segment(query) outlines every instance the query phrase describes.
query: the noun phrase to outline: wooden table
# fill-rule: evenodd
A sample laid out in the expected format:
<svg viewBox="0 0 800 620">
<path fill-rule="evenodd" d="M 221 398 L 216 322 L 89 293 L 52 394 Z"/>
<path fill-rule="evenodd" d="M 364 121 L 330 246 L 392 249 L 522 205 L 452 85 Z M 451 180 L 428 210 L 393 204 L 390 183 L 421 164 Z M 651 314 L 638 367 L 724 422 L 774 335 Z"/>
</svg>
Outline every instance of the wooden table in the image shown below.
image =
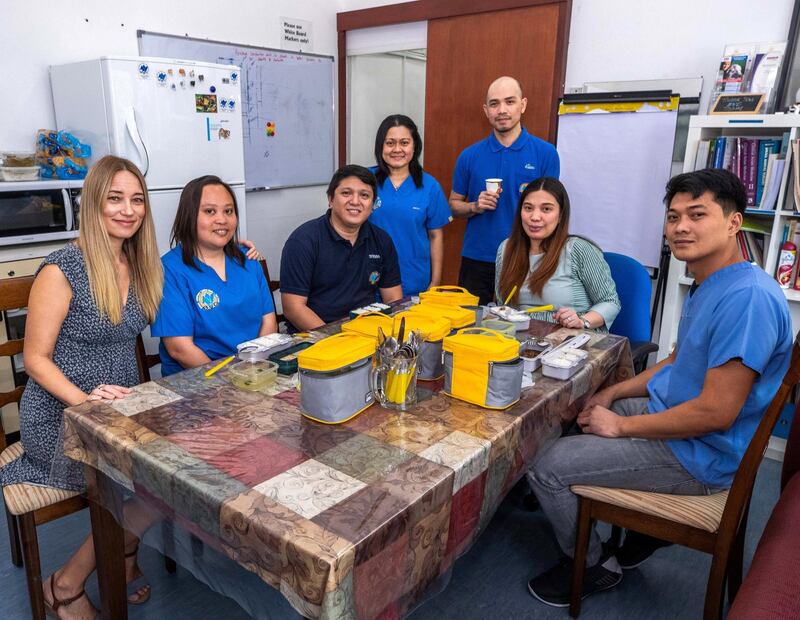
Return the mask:
<svg viewBox="0 0 800 620">
<path fill-rule="evenodd" d="M 505 495 L 524 473 L 536 453 L 574 419 L 584 399 L 602 385 L 626 379 L 632 374 L 628 342 L 622 337 L 592 333 L 587 365 L 567 382 L 534 375 L 536 385 L 524 391 L 521 401 L 506 411 L 487 410 L 441 395 L 441 383 L 425 384 L 418 407 L 405 414 L 374 406 L 346 424 L 328 427 L 300 416 L 297 393 L 285 379 L 268 394 L 241 391 L 226 381 L 224 372 L 205 380 L 202 367 L 138 386 L 122 401 L 87 403 L 65 410 L 65 453 L 87 465 L 103 615 L 116 620 L 126 617 L 119 489 L 124 489 L 279 590 L 299 613 L 309 618 L 400 617 L 410 610 L 437 578 L 446 573 L 487 525 Z M 534 321 L 530 335 L 548 335 L 556 342 L 574 332 Z"/>
</svg>

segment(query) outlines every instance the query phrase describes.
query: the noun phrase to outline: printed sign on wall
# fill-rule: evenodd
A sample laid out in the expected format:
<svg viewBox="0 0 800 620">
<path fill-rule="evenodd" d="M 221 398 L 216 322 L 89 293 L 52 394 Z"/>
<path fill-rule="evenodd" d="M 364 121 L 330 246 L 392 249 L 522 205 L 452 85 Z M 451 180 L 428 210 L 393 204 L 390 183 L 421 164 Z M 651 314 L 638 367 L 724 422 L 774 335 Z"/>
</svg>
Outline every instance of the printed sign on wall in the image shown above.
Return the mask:
<svg viewBox="0 0 800 620">
<path fill-rule="evenodd" d="M 282 49 L 306 52 L 313 51 L 312 32 L 312 23 L 311 21 L 285 17 L 280 17 L 280 29 L 281 33 Z"/>
</svg>

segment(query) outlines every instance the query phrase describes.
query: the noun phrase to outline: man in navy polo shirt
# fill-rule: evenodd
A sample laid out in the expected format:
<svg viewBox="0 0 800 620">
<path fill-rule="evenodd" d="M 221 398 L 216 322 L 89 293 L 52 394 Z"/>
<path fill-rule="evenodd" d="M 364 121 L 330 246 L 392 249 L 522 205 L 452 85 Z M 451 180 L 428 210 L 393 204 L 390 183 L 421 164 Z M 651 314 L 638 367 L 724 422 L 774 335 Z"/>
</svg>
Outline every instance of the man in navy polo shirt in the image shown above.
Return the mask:
<svg viewBox="0 0 800 620">
<path fill-rule="evenodd" d="M 281 298 L 284 315 L 294 330 L 306 331 L 348 316 L 350 310 L 375 302 L 378 291 L 382 300 L 387 303 L 400 299 L 403 295 L 397 254 L 392 240 L 384 230 L 368 222 L 376 192 L 377 183 L 374 175 L 365 167 L 348 164 L 335 172 L 327 189 L 329 208 L 325 214 L 298 227 L 290 236 L 283 249 L 281 261 Z"/>
<path fill-rule="evenodd" d="M 489 87 L 483 109 L 493 130 L 487 138 L 468 147 L 461 153 L 456 163 L 449 202 L 454 216 L 469 218 L 463 242 L 459 284 L 480 297 L 480 303 L 485 304 L 492 300 L 494 293 L 496 252 L 499 245 L 510 233 L 520 193 L 529 182 L 544 176 L 558 178 L 560 171 L 560 160 L 554 146 L 530 134 L 519 123 L 527 105 L 520 84 L 515 78 L 505 76 L 497 79 Z M 490 178 L 503 179 L 501 192 L 486 192 L 486 180 Z"/>
</svg>

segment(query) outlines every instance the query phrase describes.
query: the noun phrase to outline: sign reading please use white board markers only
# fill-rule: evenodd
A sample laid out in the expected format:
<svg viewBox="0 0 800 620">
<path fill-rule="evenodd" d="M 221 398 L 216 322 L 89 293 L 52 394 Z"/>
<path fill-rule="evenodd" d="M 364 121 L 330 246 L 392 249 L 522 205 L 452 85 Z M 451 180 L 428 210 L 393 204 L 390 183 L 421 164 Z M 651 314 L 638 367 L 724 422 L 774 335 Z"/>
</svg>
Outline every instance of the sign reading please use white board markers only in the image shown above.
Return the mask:
<svg viewBox="0 0 800 620">
<path fill-rule="evenodd" d="M 312 30 L 312 21 L 298 19 L 287 17 L 279 17 L 281 34 L 282 49 L 306 52 L 313 51 Z"/>
</svg>

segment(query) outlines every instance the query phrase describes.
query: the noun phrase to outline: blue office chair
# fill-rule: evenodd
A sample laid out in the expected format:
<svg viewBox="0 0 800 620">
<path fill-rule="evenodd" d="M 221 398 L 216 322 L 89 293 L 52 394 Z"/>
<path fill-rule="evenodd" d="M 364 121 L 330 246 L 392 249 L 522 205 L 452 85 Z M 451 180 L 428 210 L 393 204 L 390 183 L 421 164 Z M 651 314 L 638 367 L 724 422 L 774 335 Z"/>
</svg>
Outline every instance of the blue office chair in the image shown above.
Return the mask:
<svg viewBox="0 0 800 620">
<path fill-rule="evenodd" d="M 646 368 L 649 354 L 658 351 L 658 345 L 650 341 L 650 308 L 652 289 L 650 275 L 642 264 L 628 256 L 611 252 L 604 252 L 604 257 L 610 269 L 621 304 L 621 310 L 609 330 L 612 334 L 628 337 L 630 343 L 634 366 L 634 371 L 638 374 Z"/>
</svg>

